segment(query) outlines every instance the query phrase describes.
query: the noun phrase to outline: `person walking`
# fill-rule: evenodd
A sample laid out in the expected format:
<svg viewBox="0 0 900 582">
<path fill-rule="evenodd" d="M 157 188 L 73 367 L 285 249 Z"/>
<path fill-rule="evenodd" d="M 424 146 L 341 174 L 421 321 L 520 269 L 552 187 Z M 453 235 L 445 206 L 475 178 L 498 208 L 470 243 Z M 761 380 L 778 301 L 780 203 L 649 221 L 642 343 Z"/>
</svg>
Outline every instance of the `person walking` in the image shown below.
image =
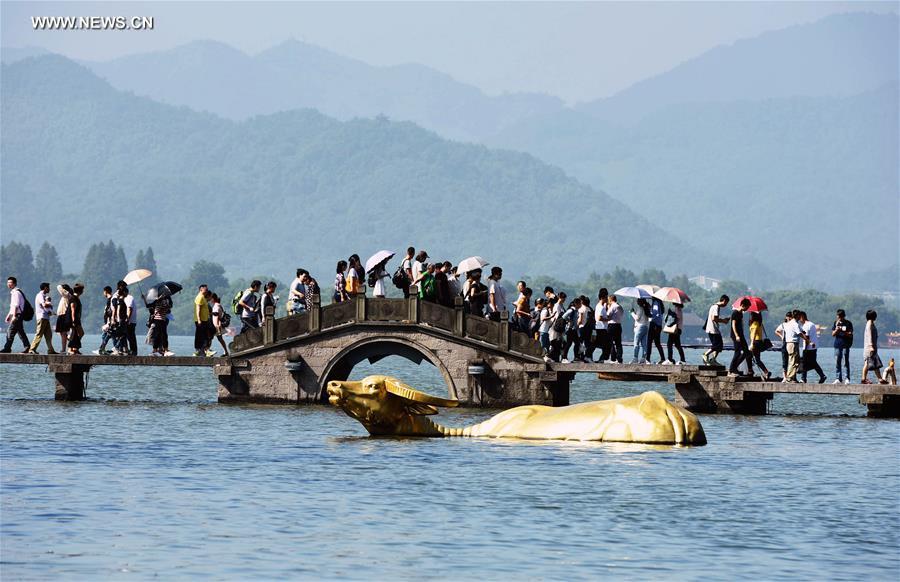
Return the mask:
<svg viewBox="0 0 900 582">
<path fill-rule="evenodd" d="M 424 250 L 420 250 L 413 261 L 411 271 L 412 278 L 411 279 L 411 286 L 418 286 L 421 280 L 425 275 L 427 271 L 426 266 L 426 261 L 429 257 L 427 252 Z"/>
<path fill-rule="evenodd" d="M 24 293 L 17 286 L 17 278 L 11 275 L 7 280 L 7 286 L 10 292 L 10 305 L 8 313 L 5 320 L 8 325 L 6 342 L 0 353 L 10 353 L 13 344 L 16 337 L 20 339 L 23 345 L 23 349 L 22 353 L 28 353 L 30 350 L 30 343 L 24 328 L 24 324 L 26 305 L 26 301 Z"/>
<path fill-rule="evenodd" d="M 771 377 L 771 373 L 762 361 L 762 353 L 764 350 L 764 330 L 761 312 L 750 312 L 749 333 L 749 349 L 759 368 L 763 373 L 762 379 L 767 382 Z"/>
<path fill-rule="evenodd" d="M 493 321 L 500 321 L 502 312 L 507 311 L 507 295 L 505 287 L 502 281 L 502 269 L 498 266 L 493 266 L 489 277 L 488 292 L 488 317 Z"/>
<path fill-rule="evenodd" d="M 799 344 L 801 340 L 806 340 L 806 335 L 801 328 L 799 322 L 799 310 L 794 310 L 790 319 L 785 321 L 782 325 L 784 342 L 787 355 L 787 367 L 785 375 L 782 382 L 791 383 L 797 383 L 796 376 L 799 368 L 801 353 Z"/>
<path fill-rule="evenodd" d="M 209 350 L 211 337 L 210 329 L 210 313 L 207 295 L 209 291 L 207 283 L 198 285 L 198 292 L 194 300 L 193 320 L 195 325 L 194 346 L 194 356 L 199 357 L 206 356 Z"/>
<path fill-rule="evenodd" d="M 672 308 L 668 310 L 667 317 L 667 325 L 664 329 L 668 335 L 667 340 L 667 348 L 668 358 L 666 363 L 682 365 L 686 363 L 683 349 L 680 340 L 683 328 L 683 305 L 679 303 L 674 303 Z M 677 349 L 679 356 L 678 362 L 673 361 L 673 347 Z"/>
<path fill-rule="evenodd" d="M 740 375 L 740 363 L 746 363 L 747 371 L 748 376 L 753 376 L 752 357 L 744 332 L 743 321 L 743 315 L 749 308 L 751 304 L 749 299 L 745 298 L 740 301 L 739 308 L 732 310 L 730 321 L 730 335 L 733 343 L 734 353 L 729 368 L 729 376 L 735 377 Z"/>
<path fill-rule="evenodd" d="M 242 326 L 240 333 L 244 333 L 247 329 L 256 329 L 260 327 L 260 300 L 259 293 L 262 283 L 260 280 L 253 280 L 249 288 L 245 290 L 239 301 L 240 315 Z"/>
<path fill-rule="evenodd" d="M 850 384 L 850 349 L 853 343 L 853 326 L 852 322 L 846 319 L 846 315 L 844 309 L 838 309 L 836 313 L 836 319 L 832 327 L 832 332 L 835 362 L 835 371 L 837 378 L 833 383 L 838 384 L 843 383 Z M 842 358 L 846 372 L 846 377 L 842 373 Z"/>
<path fill-rule="evenodd" d="M 226 358 L 229 354 L 227 345 L 223 337 L 227 331 L 228 325 L 230 322 L 230 317 L 222 305 L 219 296 L 213 292 L 210 297 L 210 306 L 211 320 L 213 328 L 213 333 L 223 349 L 223 353 Z"/>
<path fill-rule="evenodd" d="M 347 261 L 339 260 L 336 266 L 336 273 L 332 298 L 332 303 L 337 303 L 345 301 L 349 299 L 349 295 L 346 290 L 347 284 L 345 274 L 344 274 L 348 267 Z"/>
<path fill-rule="evenodd" d="M 775 330 L 775 335 L 782 340 L 782 345 L 780 350 L 782 359 L 783 382 L 787 377 L 788 365 L 788 358 L 787 343 L 785 340 L 785 324 L 789 321 L 793 320 L 793 311 L 788 311 L 785 315 L 783 322 L 778 325 Z"/>
<path fill-rule="evenodd" d="M 551 323 L 552 314 L 549 306 L 549 302 L 543 297 L 539 297 L 534 304 L 537 312 L 538 328 L 538 339 L 542 349 L 543 360 L 548 363 L 552 361 L 549 356 L 550 344 L 549 332 L 552 322 Z"/>
<path fill-rule="evenodd" d="M 581 304 L 580 297 L 575 297 L 563 313 L 562 317 L 566 323 L 565 336 L 562 348 L 562 363 L 569 363 L 568 355 L 570 350 L 574 347 L 573 354 L 573 360 L 578 360 L 581 352 L 578 331 L 578 325 L 579 311 Z"/>
<path fill-rule="evenodd" d="M 306 270 L 303 270 L 302 281 L 305 290 L 304 297 L 306 311 L 310 312 L 314 309 L 316 298 L 320 298 L 321 289 L 316 279 Z"/>
<path fill-rule="evenodd" d="M 151 311 L 150 319 L 151 323 L 150 330 L 150 338 L 152 346 L 152 351 L 150 355 L 158 357 L 175 355 L 168 348 L 168 336 L 167 329 L 169 321 L 169 317 L 173 304 L 172 300 L 170 296 L 160 297 L 157 301 L 147 306 Z"/>
<path fill-rule="evenodd" d="M 566 323 L 562 316 L 564 309 L 564 294 L 561 292 L 550 300 L 551 322 L 549 333 L 550 347 L 549 354 L 552 361 L 559 362 L 562 357 L 562 346 L 565 333 Z"/>
<path fill-rule="evenodd" d="M 803 362 L 802 381 L 807 383 L 807 375 L 810 370 L 815 370 L 819 375 L 819 384 L 826 382 L 826 376 L 817 361 L 817 353 L 818 331 L 816 324 L 808 320 L 807 315 L 805 311 L 800 311 L 800 325 L 807 338 L 804 342 L 802 361 Z"/>
<path fill-rule="evenodd" d="M 624 316 L 624 310 L 618 303 L 615 295 L 610 295 L 608 309 L 608 323 L 609 341 L 612 347 L 611 354 L 611 359 L 619 364 L 623 363 L 622 328 L 622 323 Z"/>
<path fill-rule="evenodd" d="M 581 362 L 590 363 L 593 359 L 593 354 L 595 345 L 593 336 L 595 325 L 595 310 L 591 307 L 589 298 L 584 295 L 580 295 L 581 305 L 579 308 L 579 339 L 582 349 L 581 353 L 582 357 Z"/>
<path fill-rule="evenodd" d="M 409 246 L 405 257 L 401 263 L 400 267 L 406 275 L 404 283 L 400 288 L 403 292 L 404 298 L 410 298 L 410 287 L 414 279 L 412 266 L 415 254 L 415 249 L 413 246 Z"/>
<path fill-rule="evenodd" d="M 601 288 L 598 293 L 598 302 L 594 314 L 595 331 L 594 346 L 600 348 L 601 352 L 598 363 L 606 363 L 610 356 L 610 346 L 608 324 L 609 320 L 608 315 L 608 292 L 606 288 Z"/>
<path fill-rule="evenodd" d="M 384 263 L 376 265 L 374 275 L 373 296 L 379 298 L 384 298 L 386 295 L 386 285 L 385 281 L 390 279 L 390 276 L 387 271 Z"/>
<path fill-rule="evenodd" d="M 127 355 L 129 352 L 129 311 L 127 303 L 128 290 L 123 281 L 120 281 L 115 292 L 111 298 L 110 303 L 110 331 L 113 342 L 113 355 Z"/>
<path fill-rule="evenodd" d="M 436 263 L 434 271 L 435 286 L 437 297 L 437 303 L 445 307 L 454 308 L 454 297 L 451 290 L 449 279 L 449 262 L 443 263 Z"/>
<path fill-rule="evenodd" d="M 52 331 L 50 323 L 50 318 L 53 312 L 53 308 L 52 299 L 50 293 L 50 284 L 46 282 L 41 282 L 39 291 L 35 297 L 34 305 L 36 321 L 36 328 L 34 337 L 29 348 L 29 353 L 36 354 L 42 339 L 45 341 L 47 348 L 47 354 L 52 355 L 57 353 L 54 349 L 52 343 Z"/>
<path fill-rule="evenodd" d="M 630 313 L 634 321 L 634 337 L 633 358 L 631 363 L 635 364 L 640 363 L 649 364 L 649 358 L 648 339 L 650 320 L 650 306 L 646 299 L 640 297 L 637 301 L 637 310 L 632 308 Z"/>
<path fill-rule="evenodd" d="M 303 268 L 297 268 L 295 277 L 290 284 L 289 289 L 289 295 L 286 306 L 288 315 L 300 314 L 306 310 L 306 288 L 303 279 L 305 272 Z"/>
<path fill-rule="evenodd" d="M 531 307 L 530 303 L 533 292 L 531 288 L 525 287 L 522 291 L 514 304 L 514 317 L 517 328 L 524 333 L 529 333 L 531 326 Z"/>
<path fill-rule="evenodd" d="M 137 324 L 138 304 L 134 297 L 130 292 L 125 281 L 121 280 L 117 283 L 118 292 L 123 296 L 127 314 L 126 338 L 127 344 L 127 353 L 130 355 L 138 355 L 138 345 L 136 333 Z"/>
<path fill-rule="evenodd" d="M 453 300 L 453 304 L 455 304 L 455 298 L 462 295 L 462 283 L 459 276 L 458 268 L 452 265 L 449 261 L 444 261 L 444 271 L 448 277 L 448 281 L 451 297 Z"/>
<path fill-rule="evenodd" d="M 664 325 L 665 309 L 663 302 L 654 296 L 650 301 L 651 307 L 650 323 L 648 335 L 648 362 L 650 359 L 650 355 L 655 345 L 659 356 L 658 364 L 663 364 L 666 360 L 661 341 L 661 336 Z"/>
<path fill-rule="evenodd" d="M 70 305 L 72 296 L 72 288 L 67 284 L 61 284 L 56 287 L 60 297 L 57 307 L 57 319 L 55 327 L 55 331 L 60 334 L 61 344 L 61 353 L 65 354 L 68 353 L 67 345 L 68 343 L 68 335 L 71 328 Z"/>
<path fill-rule="evenodd" d="M 465 288 L 465 300 L 468 306 L 468 313 L 481 317 L 484 316 L 485 305 L 488 299 L 488 287 L 481 283 L 482 273 L 482 269 L 476 269 L 468 272 L 468 280 Z"/>
<path fill-rule="evenodd" d="M 266 309 L 271 306 L 273 315 L 277 312 L 277 296 L 274 295 L 278 284 L 273 281 L 268 281 L 265 285 L 263 294 L 259 303 L 258 317 L 259 327 L 263 324 L 267 315 Z"/>
<path fill-rule="evenodd" d="M 728 295 L 723 294 L 716 303 L 712 304 L 709 309 L 705 328 L 712 346 L 702 355 L 703 362 L 708 365 L 719 365 L 717 357 L 724 349 L 724 345 L 720 329 L 718 324 L 723 324 L 730 323 L 730 319 L 721 317 L 721 309 L 729 303 L 730 299 Z"/>
<path fill-rule="evenodd" d="M 113 292 L 111 286 L 105 286 L 102 291 L 105 299 L 105 304 L 103 316 L 103 323 L 101 329 L 101 342 L 99 348 L 92 353 L 99 355 L 104 355 L 112 353 L 106 349 L 109 341 L 113 340 L 112 327 L 112 302 Z"/>
<path fill-rule="evenodd" d="M 365 289 L 362 283 L 363 279 L 360 275 L 358 259 L 358 256 L 354 254 L 349 257 L 348 262 L 348 266 L 346 276 L 346 290 L 348 297 L 352 298 L 361 293 L 364 293 Z"/>
<path fill-rule="evenodd" d="M 878 332 L 875 323 L 878 313 L 874 310 L 868 310 L 866 313 L 866 325 L 864 331 L 864 346 L 863 351 L 864 359 L 864 363 L 862 371 L 862 384 L 872 384 L 868 379 L 868 372 L 873 371 L 878 382 L 885 383 L 880 374 L 880 369 L 884 366 L 878 354 Z"/>
<path fill-rule="evenodd" d="M 72 355 L 81 355 L 80 349 L 83 345 L 81 340 L 84 335 L 82 323 L 82 304 L 81 297 L 84 291 L 84 285 L 81 283 L 77 283 L 72 289 L 72 293 L 69 306 L 72 325 L 69 331 L 68 345 L 69 351 Z"/>
</svg>

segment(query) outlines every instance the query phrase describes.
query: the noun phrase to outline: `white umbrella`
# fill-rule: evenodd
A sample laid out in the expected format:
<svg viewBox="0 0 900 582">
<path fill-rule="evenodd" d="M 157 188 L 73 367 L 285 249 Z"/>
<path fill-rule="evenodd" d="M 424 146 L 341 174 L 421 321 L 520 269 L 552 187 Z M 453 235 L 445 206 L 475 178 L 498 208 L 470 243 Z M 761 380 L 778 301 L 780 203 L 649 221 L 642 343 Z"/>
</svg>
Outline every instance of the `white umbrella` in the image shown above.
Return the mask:
<svg viewBox="0 0 900 582">
<path fill-rule="evenodd" d="M 373 270 L 380 264 L 385 262 L 393 257 L 396 253 L 386 250 L 380 250 L 368 259 L 365 264 L 365 269 L 367 273 Z"/>
<path fill-rule="evenodd" d="M 618 297 L 643 298 L 648 298 L 652 297 L 652 294 L 644 289 L 639 287 L 623 287 L 612 294 Z"/>
<path fill-rule="evenodd" d="M 145 269 L 136 269 L 129 272 L 123 279 L 126 284 L 130 285 L 139 282 L 148 278 L 152 276 L 152 271 Z"/>
<path fill-rule="evenodd" d="M 642 285 L 637 285 L 637 287 L 644 290 L 648 292 L 652 295 L 656 293 L 660 288 L 659 286 L 650 284 L 640 284 Z"/>
<path fill-rule="evenodd" d="M 463 273 L 482 268 L 489 265 L 489 263 L 479 256 L 472 256 L 461 261 L 458 265 L 458 272 Z"/>
<path fill-rule="evenodd" d="M 684 291 L 674 287 L 663 287 L 654 293 L 654 297 L 666 302 L 683 304 L 692 301 Z"/>
</svg>

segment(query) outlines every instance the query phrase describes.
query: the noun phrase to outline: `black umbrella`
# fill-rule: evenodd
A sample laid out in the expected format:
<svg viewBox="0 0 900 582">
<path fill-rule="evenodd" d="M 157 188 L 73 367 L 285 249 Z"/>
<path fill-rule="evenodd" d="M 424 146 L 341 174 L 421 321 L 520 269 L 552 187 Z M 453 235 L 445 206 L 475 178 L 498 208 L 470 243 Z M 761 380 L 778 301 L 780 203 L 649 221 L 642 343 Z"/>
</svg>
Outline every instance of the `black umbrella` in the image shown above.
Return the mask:
<svg viewBox="0 0 900 582">
<path fill-rule="evenodd" d="M 170 296 L 181 291 L 183 288 L 181 284 L 171 281 L 167 281 L 158 284 L 152 287 L 147 291 L 146 300 L 149 303 L 153 303 L 162 298 Z"/>
</svg>

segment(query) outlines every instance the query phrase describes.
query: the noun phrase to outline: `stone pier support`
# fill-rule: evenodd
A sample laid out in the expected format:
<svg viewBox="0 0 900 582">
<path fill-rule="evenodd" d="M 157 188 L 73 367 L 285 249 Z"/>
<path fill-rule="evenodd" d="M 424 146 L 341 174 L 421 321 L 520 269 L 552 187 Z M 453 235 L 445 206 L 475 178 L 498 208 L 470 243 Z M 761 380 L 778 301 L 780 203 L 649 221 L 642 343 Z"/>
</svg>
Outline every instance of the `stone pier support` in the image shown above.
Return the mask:
<svg viewBox="0 0 900 582">
<path fill-rule="evenodd" d="M 714 413 L 760 415 L 766 414 L 768 401 L 774 396 L 770 393 L 756 392 L 749 392 L 735 388 L 735 384 L 732 379 L 720 376 L 716 377 L 697 377 L 690 374 L 683 374 L 683 377 L 670 377 L 670 382 L 675 385 L 676 393 L 676 403 L 695 413 Z"/>
<path fill-rule="evenodd" d="M 80 401 L 85 399 L 86 377 L 90 369 L 89 365 L 65 363 L 50 365 L 50 371 L 55 375 L 55 399 L 65 401 Z"/>
<path fill-rule="evenodd" d="M 888 394 L 863 394 L 859 396 L 859 403 L 867 406 L 867 416 L 875 418 L 895 418 L 900 419 L 900 396 Z"/>
</svg>

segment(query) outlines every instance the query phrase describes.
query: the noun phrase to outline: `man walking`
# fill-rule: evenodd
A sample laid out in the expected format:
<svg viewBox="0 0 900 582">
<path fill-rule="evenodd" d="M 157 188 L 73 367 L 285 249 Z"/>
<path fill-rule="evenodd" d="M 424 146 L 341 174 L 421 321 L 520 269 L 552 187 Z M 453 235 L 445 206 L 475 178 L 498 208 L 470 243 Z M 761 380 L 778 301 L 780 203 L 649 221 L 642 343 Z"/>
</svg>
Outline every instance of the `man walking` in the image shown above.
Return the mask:
<svg viewBox="0 0 900 582">
<path fill-rule="evenodd" d="M 611 360 L 618 363 L 623 363 L 622 330 L 622 322 L 624 313 L 624 309 L 617 303 L 617 299 L 615 295 L 610 295 L 608 309 L 608 323 L 609 341 L 612 347 Z"/>
<path fill-rule="evenodd" d="M 29 353 L 36 353 L 42 339 L 46 342 L 48 355 L 57 354 L 52 345 L 52 331 L 50 323 L 50 319 L 53 309 L 49 283 L 44 282 L 40 284 L 40 290 L 36 296 L 34 304 L 37 319 L 35 335 L 29 349 Z"/>
<path fill-rule="evenodd" d="M 259 304 L 259 291 L 262 284 L 260 280 L 253 280 L 249 288 L 245 290 L 239 301 L 240 312 L 240 316 L 242 324 L 241 333 L 249 329 L 256 329 L 260 327 Z"/>
<path fill-rule="evenodd" d="M 405 283 L 401 288 L 405 298 L 410 298 L 410 286 L 414 280 L 413 271 L 413 261 L 415 254 L 415 248 L 411 246 L 408 247 L 406 256 L 401 263 L 401 270 L 406 273 L 406 279 Z"/>
<path fill-rule="evenodd" d="M 488 317 L 493 321 L 501 321 L 501 312 L 508 311 L 506 291 L 502 281 L 502 269 L 498 266 L 493 266 L 489 278 L 490 281 L 488 291 L 489 295 L 488 312 Z"/>
<path fill-rule="evenodd" d="M 804 331 L 800 328 L 799 321 L 800 314 L 799 310 L 794 310 L 792 319 L 788 320 L 783 323 L 783 338 L 787 354 L 788 363 L 786 375 L 781 382 L 792 383 L 797 383 L 796 377 L 799 367 L 800 354 L 799 343 L 801 339 L 807 339 Z"/>
<path fill-rule="evenodd" d="M 209 349 L 210 343 L 210 334 L 208 329 L 210 318 L 209 304 L 207 298 L 208 288 L 208 284 L 201 284 L 198 288 L 198 293 L 195 298 L 193 318 L 195 326 L 194 349 L 195 347 L 194 356 L 204 356 Z"/>
<path fill-rule="evenodd" d="M 718 302 L 710 306 L 705 328 L 711 343 L 711 347 L 702 356 L 703 362 L 708 365 L 718 365 L 717 356 L 724 350 L 724 346 L 719 324 L 724 324 L 729 323 L 729 319 L 721 317 L 721 310 L 730 300 L 729 296 L 723 294 L 720 298 Z"/>
<path fill-rule="evenodd" d="M 10 276 L 7 280 L 7 286 L 10 291 L 10 305 L 8 314 L 4 320 L 8 323 L 6 343 L 0 353 L 10 353 L 15 337 L 18 336 L 22 341 L 24 348 L 23 353 L 27 353 L 31 350 L 28 338 L 24 330 L 24 315 L 26 303 L 25 297 L 23 293 L 17 286 L 17 281 L 16 277 Z"/>
<path fill-rule="evenodd" d="M 123 342 L 123 348 L 127 341 L 127 355 L 138 355 L 138 347 L 136 333 L 138 304 L 130 293 L 126 283 L 121 280 L 117 284 L 118 293 L 123 299 L 124 304 L 126 308 L 127 322 L 125 331 L 126 335 L 126 342 Z"/>
<path fill-rule="evenodd" d="M 807 382 L 807 375 L 810 370 L 815 370 L 819 375 L 819 384 L 825 383 L 826 376 L 817 361 L 817 343 L 818 335 L 817 326 L 812 322 L 807 319 L 807 315 L 805 311 L 800 311 L 800 320 L 801 328 L 806 335 L 802 359 L 803 363 L 802 379 L 804 383 Z"/>
<path fill-rule="evenodd" d="M 850 352 L 853 342 L 853 324 L 845 316 L 845 311 L 839 308 L 836 313 L 837 317 L 832 327 L 832 337 L 834 337 L 834 342 L 835 370 L 837 377 L 833 384 L 839 384 L 841 383 L 850 384 L 850 366 L 849 362 Z M 846 372 L 846 376 L 842 376 L 842 370 L 841 361 L 843 357 Z"/>
<path fill-rule="evenodd" d="M 729 376 L 735 377 L 740 375 L 740 366 L 741 362 L 746 362 L 747 370 L 748 375 L 753 376 L 752 359 L 752 354 L 749 349 L 743 327 L 743 315 L 749 308 L 751 303 L 749 299 L 745 298 L 739 303 L 739 308 L 732 311 L 730 322 L 730 335 L 733 342 L 734 350 L 734 354 L 729 367 Z"/>
</svg>

